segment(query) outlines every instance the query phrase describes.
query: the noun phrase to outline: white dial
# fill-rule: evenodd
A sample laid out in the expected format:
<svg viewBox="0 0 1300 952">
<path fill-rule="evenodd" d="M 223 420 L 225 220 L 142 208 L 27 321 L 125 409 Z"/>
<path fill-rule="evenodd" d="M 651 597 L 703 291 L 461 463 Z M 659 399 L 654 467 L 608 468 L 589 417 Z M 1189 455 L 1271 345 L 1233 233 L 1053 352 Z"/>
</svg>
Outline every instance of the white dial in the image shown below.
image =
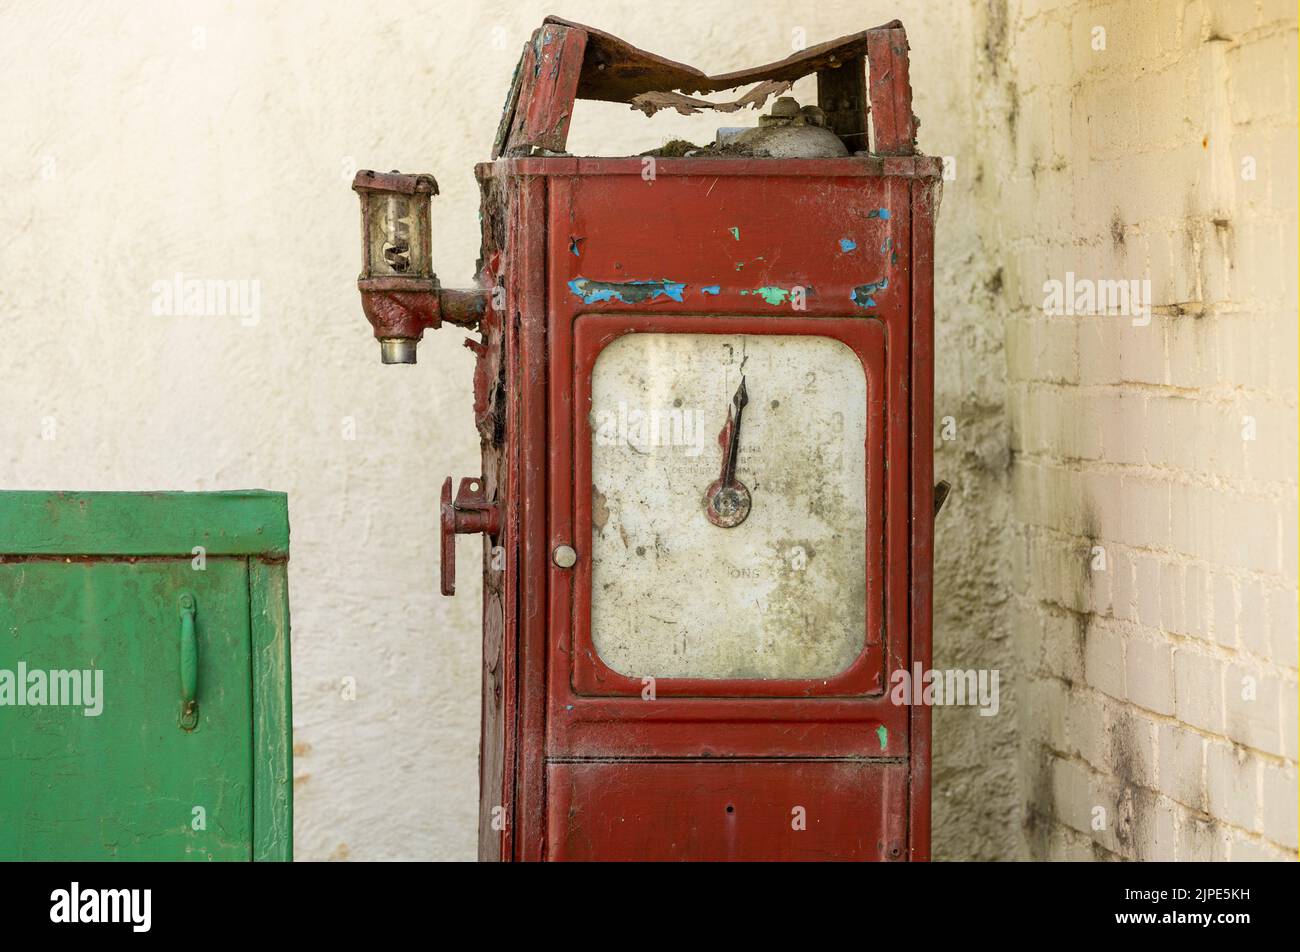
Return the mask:
<svg viewBox="0 0 1300 952">
<path fill-rule="evenodd" d="M 592 444 L 591 637 L 603 664 L 628 677 L 727 679 L 823 679 L 844 672 L 862 652 L 866 641 L 866 492 L 867 384 L 862 363 L 850 346 L 827 336 L 628 333 L 612 341 L 597 357 L 592 376 Z"/>
</svg>

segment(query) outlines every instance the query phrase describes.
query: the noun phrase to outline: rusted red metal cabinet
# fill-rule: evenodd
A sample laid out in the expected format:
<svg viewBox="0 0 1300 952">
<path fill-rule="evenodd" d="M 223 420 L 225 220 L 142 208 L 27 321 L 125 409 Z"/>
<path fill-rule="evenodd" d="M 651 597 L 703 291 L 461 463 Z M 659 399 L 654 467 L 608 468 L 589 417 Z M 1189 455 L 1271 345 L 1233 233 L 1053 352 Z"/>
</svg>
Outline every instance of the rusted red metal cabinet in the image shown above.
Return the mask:
<svg viewBox="0 0 1300 952">
<path fill-rule="evenodd" d="M 914 152 L 905 34 L 897 22 L 808 50 L 774 65 L 716 78 L 647 54 L 593 29 L 551 19 L 526 48 L 492 161 L 478 166 L 484 231 L 481 283 L 494 300 L 478 320 L 476 410 L 483 446 L 483 473 L 444 495 L 444 531 L 490 531 L 484 550 L 484 656 L 480 858 L 515 860 L 892 860 L 929 858 L 930 710 L 890 703 L 890 673 L 930 665 L 932 505 L 932 253 L 940 163 Z M 575 97 L 633 102 L 649 91 L 709 92 L 757 82 L 769 90 L 817 72 L 821 107 L 852 153 L 839 158 L 583 158 L 562 154 Z M 658 454 L 628 443 L 626 415 L 662 405 L 669 430 L 698 437 Z M 708 499 L 735 448 L 731 472 L 746 497 L 740 525 L 722 526 Z"/>
</svg>

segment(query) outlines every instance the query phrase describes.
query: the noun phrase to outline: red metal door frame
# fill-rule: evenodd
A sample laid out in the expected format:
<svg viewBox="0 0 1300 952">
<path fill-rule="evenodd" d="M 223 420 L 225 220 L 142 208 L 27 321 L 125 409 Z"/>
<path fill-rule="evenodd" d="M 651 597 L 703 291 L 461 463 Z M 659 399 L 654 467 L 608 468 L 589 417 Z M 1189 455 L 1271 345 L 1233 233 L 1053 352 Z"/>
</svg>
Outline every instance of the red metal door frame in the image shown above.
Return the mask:
<svg viewBox="0 0 1300 952">
<path fill-rule="evenodd" d="M 566 302 L 562 268 L 555 266 L 564 229 L 555 227 L 580 159 L 507 159 L 480 167 L 480 179 L 498 179 L 507 208 L 508 253 L 502 267 L 511 332 L 505 371 L 506 390 L 514 395 L 507 424 L 510 474 L 504 535 L 514 576 L 507 587 L 508 608 L 504 635 L 505 761 L 500 791 L 484 791 L 484 804 L 499 798 L 504 822 L 500 830 L 500 857 L 535 861 L 545 857 L 547 751 L 600 751 L 600 736 L 553 731 L 554 711 L 548 719 L 547 630 L 567 615 L 570 603 L 563 591 L 550 599 L 552 542 L 545 510 L 564 504 L 565 488 L 548 479 L 547 458 L 573 448 L 551 446 L 556 418 L 572 418 L 571 389 L 555 385 L 548 371 L 547 336 L 559 319 L 571 322 L 576 314 L 548 312 L 548 305 Z M 709 163 L 718 174 L 853 174 L 885 180 L 892 207 L 909 210 L 908 272 L 898 285 L 907 287 L 910 313 L 889 321 L 890 359 L 900 361 L 907 370 L 888 369 L 889 431 L 903 433 L 904 455 L 889 461 L 890 470 L 908 477 L 889 481 L 887 508 L 892 511 L 902 495 L 910 520 L 888 526 L 887 552 L 901 540 L 907 571 L 889 576 L 887 595 L 899 617 L 887 613 L 886 624 L 907 636 L 890 640 L 889 668 L 931 665 L 931 631 L 933 356 L 933 225 L 938 196 L 939 162 L 925 156 L 831 160 L 826 163 Z M 907 854 L 914 861 L 930 858 L 930 710 L 924 706 L 880 709 L 880 715 L 903 714 L 899 729 L 891 730 L 886 759 L 908 765 Z M 808 746 L 816 757 L 863 756 L 849 738 L 814 730 Z M 583 174 L 639 174 L 640 160 L 581 160 Z M 715 745 L 721 750 L 745 735 L 747 726 L 720 719 Z M 809 723 L 784 721 L 771 725 L 777 731 L 808 732 Z M 728 718 L 727 701 L 709 700 L 709 717 Z M 625 752 L 639 741 L 635 724 L 617 746 Z M 821 302 L 810 298 L 809 314 L 825 313 Z M 673 162 L 660 161 L 660 174 L 671 174 Z"/>
<path fill-rule="evenodd" d="M 886 694 L 864 697 L 661 698 L 652 703 L 637 699 L 583 696 L 574 690 L 570 679 L 575 590 L 574 572 L 552 566 L 547 556 L 551 640 L 548 651 L 547 758 L 616 757 L 635 751 L 659 757 L 697 757 L 722 752 L 734 757 L 908 757 L 908 710 L 891 704 Z M 589 262 L 576 257 L 571 246 L 577 191 L 603 178 L 610 188 L 627 191 L 628 209 L 636 208 L 636 189 L 646 188 L 640 159 L 548 160 L 572 165 L 548 177 L 548 286 L 549 428 L 549 549 L 561 544 L 582 545 L 576 521 L 574 435 L 585 422 L 585 411 L 575 405 L 574 323 L 594 310 L 628 319 L 647 311 L 612 299 L 595 307 L 574 296 L 568 284 Z M 885 328 L 886 444 L 886 513 L 906 513 L 910 447 L 906 412 L 910 338 L 909 281 L 903 279 L 875 314 L 846 318 L 851 295 L 842 270 L 820 282 L 798 319 L 877 321 Z M 819 183 L 855 180 L 895 211 L 888 230 L 904 244 L 910 230 L 909 184 L 905 179 L 869 175 L 878 162 L 857 160 L 792 161 L 659 160 L 656 172 L 659 181 L 678 173 L 706 188 L 720 177 L 795 181 L 792 187 L 812 193 Z M 904 669 L 908 663 L 908 528 L 905 521 L 885 515 L 885 670 Z M 688 282 L 709 283 L 707 275 L 694 272 L 697 257 L 684 249 L 659 249 L 662 269 Z M 779 241 L 781 214 L 770 207 L 731 211 L 743 230 L 759 230 Z M 709 302 L 709 313 L 732 318 L 753 318 L 754 300 L 724 287 Z M 698 303 L 660 299 L 654 305 L 654 314 L 681 317 L 698 315 Z M 788 312 L 763 321 L 791 319 Z M 707 733 L 683 728 L 708 725 Z"/>
</svg>

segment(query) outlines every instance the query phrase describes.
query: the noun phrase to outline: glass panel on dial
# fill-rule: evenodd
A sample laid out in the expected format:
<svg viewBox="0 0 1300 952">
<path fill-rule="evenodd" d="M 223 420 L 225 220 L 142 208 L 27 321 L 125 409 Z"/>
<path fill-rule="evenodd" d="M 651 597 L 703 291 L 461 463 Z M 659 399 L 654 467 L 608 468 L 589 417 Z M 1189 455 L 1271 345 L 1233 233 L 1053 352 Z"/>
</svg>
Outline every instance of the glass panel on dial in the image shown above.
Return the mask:
<svg viewBox="0 0 1300 952">
<path fill-rule="evenodd" d="M 863 652 L 866 641 L 866 379 L 861 361 L 843 341 L 818 336 L 628 333 L 611 342 L 598 356 L 592 373 L 592 451 L 591 638 L 604 665 L 630 677 L 725 679 L 820 679 L 840 674 Z"/>
</svg>

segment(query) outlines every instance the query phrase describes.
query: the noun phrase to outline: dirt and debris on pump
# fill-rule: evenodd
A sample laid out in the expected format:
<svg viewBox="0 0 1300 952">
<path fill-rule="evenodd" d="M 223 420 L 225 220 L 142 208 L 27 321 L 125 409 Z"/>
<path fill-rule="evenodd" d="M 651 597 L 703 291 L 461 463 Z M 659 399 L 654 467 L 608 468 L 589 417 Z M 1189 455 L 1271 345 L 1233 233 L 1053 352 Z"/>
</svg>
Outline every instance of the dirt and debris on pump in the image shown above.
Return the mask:
<svg viewBox="0 0 1300 952">
<path fill-rule="evenodd" d="M 641 154 L 658 157 L 727 155 L 736 156 L 782 158 L 823 158 L 845 156 L 850 154 L 843 141 L 826 126 L 825 114 L 819 106 L 810 104 L 801 107 L 793 97 L 781 96 L 773 104 L 769 113 L 761 116 L 757 127 L 726 127 L 718 129 L 715 141 L 707 146 L 698 146 L 683 140 L 673 140 L 661 147 Z"/>
</svg>

